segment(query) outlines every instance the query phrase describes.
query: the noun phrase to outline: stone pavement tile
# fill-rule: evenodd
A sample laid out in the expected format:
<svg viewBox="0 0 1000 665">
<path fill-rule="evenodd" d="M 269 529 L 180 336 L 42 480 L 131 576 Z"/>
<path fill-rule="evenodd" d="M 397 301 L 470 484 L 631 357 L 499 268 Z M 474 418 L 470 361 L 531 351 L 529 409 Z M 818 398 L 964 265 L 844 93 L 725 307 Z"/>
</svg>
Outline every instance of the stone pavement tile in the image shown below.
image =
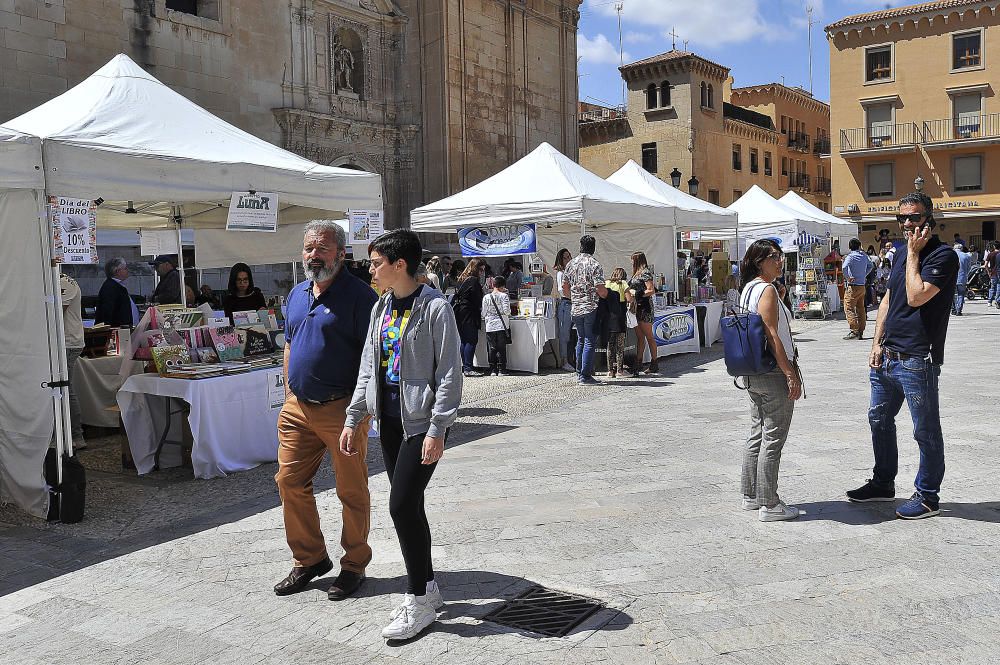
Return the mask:
<svg viewBox="0 0 1000 665">
<path fill-rule="evenodd" d="M 156 659 L 178 665 L 197 665 L 210 662 L 215 663 L 217 658 L 221 660 L 223 652 L 230 651 L 235 648 L 223 642 L 198 633 L 169 627 L 145 637 L 130 645 L 129 654 L 143 658 Z M 246 652 L 245 656 L 252 660 L 252 652 Z M 228 662 L 238 663 L 237 659 Z"/>
<path fill-rule="evenodd" d="M 72 631 L 96 640 L 119 646 L 126 646 L 166 629 L 164 625 L 142 617 L 115 612 L 103 612 L 103 613 L 69 628 Z"/>
<path fill-rule="evenodd" d="M 52 598 L 53 594 L 46 591 L 37 586 L 23 589 L 0 597 L 0 619 L 6 615 L 15 613 L 21 609 Z"/>
<path fill-rule="evenodd" d="M 9 633 L 17 630 L 21 627 L 30 624 L 37 620 L 33 618 L 24 616 L 14 613 L 10 613 L 0 616 L 0 634 L 5 633 Z"/>
</svg>

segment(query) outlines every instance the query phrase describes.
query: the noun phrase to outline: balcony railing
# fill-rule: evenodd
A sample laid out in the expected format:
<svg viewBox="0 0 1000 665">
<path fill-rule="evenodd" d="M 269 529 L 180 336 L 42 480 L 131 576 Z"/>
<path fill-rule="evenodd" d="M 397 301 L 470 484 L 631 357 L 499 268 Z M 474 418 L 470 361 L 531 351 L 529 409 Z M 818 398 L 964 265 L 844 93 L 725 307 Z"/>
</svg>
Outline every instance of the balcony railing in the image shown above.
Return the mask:
<svg viewBox="0 0 1000 665">
<path fill-rule="evenodd" d="M 807 134 L 799 132 L 788 132 L 788 147 L 792 149 L 808 152 L 810 148 L 810 136 Z"/>
<path fill-rule="evenodd" d="M 806 191 L 810 191 L 810 178 L 809 174 L 801 173 L 790 173 L 788 177 L 789 179 L 789 189 L 797 189 Z"/>
<path fill-rule="evenodd" d="M 867 127 L 841 130 L 841 151 L 901 147 L 916 145 L 921 139 L 921 134 L 915 123 L 875 125 Z"/>
<path fill-rule="evenodd" d="M 824 177 L 817 177 L 815 184 L 814 191 L 827 194 L 831 194 L 831 179 Z"/>
<path fill-rule="evenodd" d="M 578 123 L 596 122 L 624 118 L 626 115 L 626 109 L 622 106 L 611 108 L 607 107 L 579 112 Z"/>
<path fill-rule="evenodd" d="M 972 140 L 990 138 L 1000 138 L 1000 114 L 990 114 L 986 115 L 976 115 L 938 120 L 923 121 L 923 142 L 929 143 L 949 141 Z"/>
<path fill-rule="evenodd" d="M 831 154 L 831 142 L 829 137 L 819 137 L 814 140 L 813 145 L 813 153 L 817 155 Z"/>
</svg>

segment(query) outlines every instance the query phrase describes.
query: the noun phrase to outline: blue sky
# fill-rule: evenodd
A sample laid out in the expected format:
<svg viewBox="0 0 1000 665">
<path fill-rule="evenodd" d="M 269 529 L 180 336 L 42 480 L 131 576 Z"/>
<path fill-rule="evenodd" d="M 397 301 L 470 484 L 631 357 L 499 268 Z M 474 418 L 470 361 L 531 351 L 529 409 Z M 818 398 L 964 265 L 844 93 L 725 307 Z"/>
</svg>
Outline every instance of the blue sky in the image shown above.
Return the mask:
<svg viewBox="0 0 1000 665">
<path fill-rule="evenodd" d="M 813 93 L 816 98 L 829 102 L 829 53 L 823 26 L 849 15 L 913 3 L 917 0 L 585 0 L 578 32 L 580 100 L 615 105 L 621 104 L 622 87 L 619 72 L 619 39 L 616 5 L 622 3 L 622 35 L 626 63 L 670 50 L 673 31 L 677 36 L 677 48 L 691 51 L 730 68 L 736 87 L 776 81 L 809 89 L 807 7 L 813 7 L 812 45 L 813 63 Z"/>
</svg>

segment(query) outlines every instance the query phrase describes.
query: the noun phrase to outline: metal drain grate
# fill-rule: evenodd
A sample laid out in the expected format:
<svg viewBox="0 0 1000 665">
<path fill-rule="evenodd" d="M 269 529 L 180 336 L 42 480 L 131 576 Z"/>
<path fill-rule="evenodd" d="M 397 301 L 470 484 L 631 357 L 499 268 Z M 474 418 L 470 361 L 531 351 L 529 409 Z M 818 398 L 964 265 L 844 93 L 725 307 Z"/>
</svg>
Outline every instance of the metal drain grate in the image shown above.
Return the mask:
<svg viewBox="0 0 1000 665">
<path fill-rule="evenodd" d="M 580 596 L 551 590 L 540 586 L 534 586 L 486 615 L 484 619 L 495 623 L 552 637 L 563 637 L 589 617 L 604 607 L 597 601 Z"/>
</svg>

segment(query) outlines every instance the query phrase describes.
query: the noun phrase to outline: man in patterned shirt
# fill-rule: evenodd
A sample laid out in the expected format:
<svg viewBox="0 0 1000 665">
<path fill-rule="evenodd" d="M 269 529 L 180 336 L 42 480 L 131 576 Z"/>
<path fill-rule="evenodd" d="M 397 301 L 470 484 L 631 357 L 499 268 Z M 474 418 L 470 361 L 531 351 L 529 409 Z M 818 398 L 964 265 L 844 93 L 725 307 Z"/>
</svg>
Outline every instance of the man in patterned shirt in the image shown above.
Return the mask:
<svg viewBox="0 0 1000 665">
<path fill-rule="evenodd" d="M 571 305 L 571 313 L 573 324 L 577 331 L 576 365 L 578 384 L 583 385 L 600 384 L 593 377 L 594 356 L 598 333 L 596 323 L 598 300 L 606 297 L 607 291 L 602 266 L 593 258 L 596 242 L 593 236 L 585 235 L 580 238 L 580 253 L 567 264 L 565 271 Z"/>
</svg>

